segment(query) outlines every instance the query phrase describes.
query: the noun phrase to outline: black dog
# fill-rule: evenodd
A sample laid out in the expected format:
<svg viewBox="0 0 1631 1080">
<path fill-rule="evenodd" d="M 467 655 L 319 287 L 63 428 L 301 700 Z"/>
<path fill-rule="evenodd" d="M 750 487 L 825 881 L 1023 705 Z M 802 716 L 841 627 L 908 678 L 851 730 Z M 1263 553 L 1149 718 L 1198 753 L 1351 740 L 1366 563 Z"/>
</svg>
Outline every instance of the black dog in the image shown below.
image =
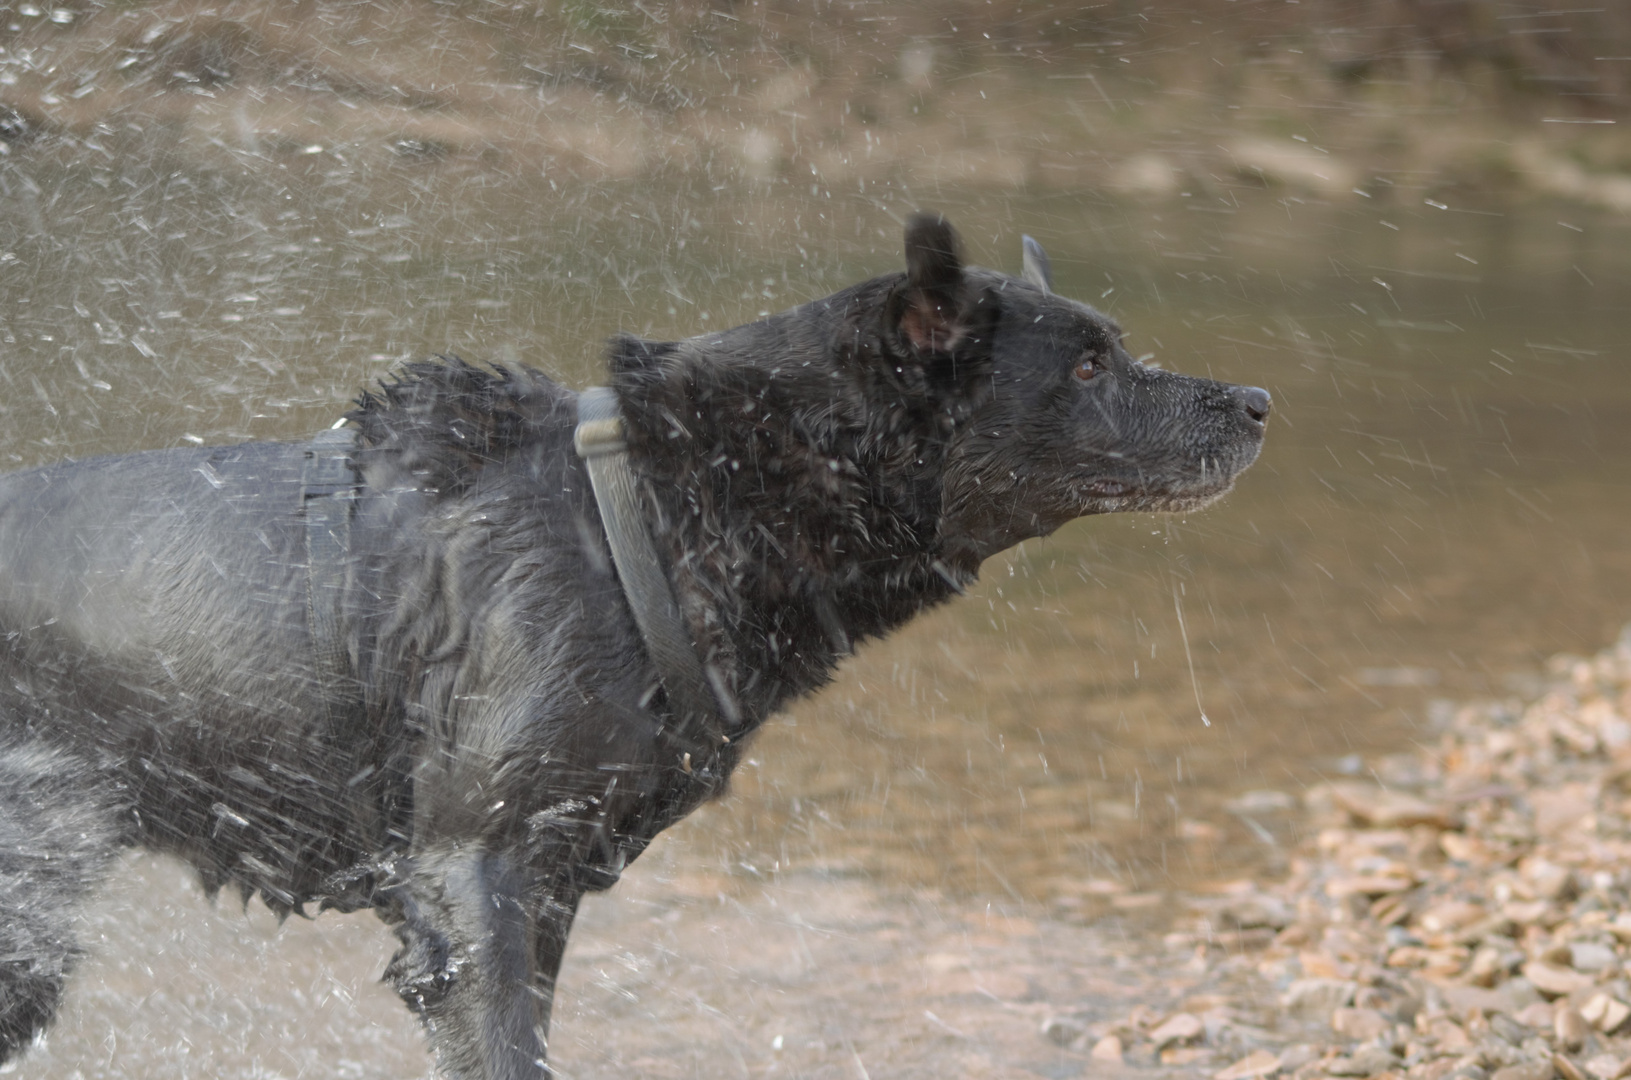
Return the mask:
<svg viewBox="0 0 1631 1080">
<path fill-rule="evenodd" d="M 542 1075 L 551 996 L 569 927 L 583 892 L 608 887 L 658 832 L 722 789 L 747 735 L 781 705 L 822 685 L 857 641 L 884 633 L 965 588 L 987 556 L 1087 513 L 1196 508 L 1222 495 L 1258 454 L 1270 401 L 1266 392 L 1168 373 L 1134 362 L 1109 318 L 1049 291 L 1045 256 L 1028 241 L 1025 279 L 963 266 L 956 234 L 943 218 L 919 214 L 906 227 L 907 268 L 745 327 L 669 344 L 621 338 L 609 350 L 616 416 L 579 417 L 579 396 L 532 371 L 484 371 L 453 361 L 413 365 L 348 415 L 352 427 L 313 442 L 163 451 L 61 464 L 0 478 L 0 1061 L 15 1054 L 50 1021 L 75 953 L 71 917 L 121 845 L 140 844 L 190 859 L 211 891 L 229 885 L 280 910 L 374 907 L 403 942 L 385 975 L 424 1020 L 445 1073 L 467 1079 Z"/>
</svg>

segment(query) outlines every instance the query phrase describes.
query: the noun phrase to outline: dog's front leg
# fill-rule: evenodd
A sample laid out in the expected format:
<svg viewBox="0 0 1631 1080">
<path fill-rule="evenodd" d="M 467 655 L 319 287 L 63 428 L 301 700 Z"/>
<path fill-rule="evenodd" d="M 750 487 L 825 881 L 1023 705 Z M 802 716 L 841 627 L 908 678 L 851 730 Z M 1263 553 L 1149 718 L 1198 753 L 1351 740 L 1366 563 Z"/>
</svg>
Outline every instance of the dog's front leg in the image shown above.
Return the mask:
<svg viewBox="0 0 1631 1080">
<path fill-rule="evenodd" d="M 442 1072 L 457 1080 L 535 1080 L 549 1075 L 545 1055 L 550 1006 L 561 953 L 576 909 L 577 895 L 539 898 L 539 883 L 521 860 L 473 847 L 417 855 L 396 900 L 402 919 L 396 931 L 404 943 L 385 974 L 408 1004 L 422 1015 Z"/>
<path fill-rule="evenodd" d="M 573 887 L 551 893 L 535 916 L 533 943 L 534 968 L 532 990 L 533 1004 L 541 1037 L 546 1046 L 556 985 L 570 930 L 575 917 L 582 890 Z"/>
</svg>

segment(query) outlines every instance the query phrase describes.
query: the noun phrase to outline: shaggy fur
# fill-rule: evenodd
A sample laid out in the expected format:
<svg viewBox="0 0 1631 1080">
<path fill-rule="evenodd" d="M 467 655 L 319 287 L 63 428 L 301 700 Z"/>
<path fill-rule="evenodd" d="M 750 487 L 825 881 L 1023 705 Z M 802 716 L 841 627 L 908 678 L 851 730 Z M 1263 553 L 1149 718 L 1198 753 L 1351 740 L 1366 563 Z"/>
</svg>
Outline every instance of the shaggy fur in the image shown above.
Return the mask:
<svg viewBox="0 0 1631 1080">
<path fill-rule="evenodd" d="M 122 844 L 140 844 L 190 859 L 207 886 L 257 894 L 276 910 L 373 907 L 403 942 L 385 975 L 422 1018 L 447 1075 L 491 1080 L 541 1075 L 554 978 L 580 896 L 611 884 L 658 832 L 722 789 L 746 738 L 774 709 L 822 685 L 858 641 L 882 634 L 965 588 L 986 556 L 1086 513 L 1193 508 L 1222 494 L 1257 454 L 1269 405 L 1265 392 L 1170 374 L 1133 362 L 1108 318 L 1048 291 L 1044 256 L 1028 260 L 1028 280 L 963 266 L 957 235 L 943 218 L 921 214 L 907 227 L 907 268 L 756 323 L 676 343 L 619 338 L 609 354 L 646 515 L 729 729 L 717 746 L 676 731 L 609 558 L 584 466 L 571 450 L 576 396 L 535 371 L 480 370 L 452 360 L 411 365 L 353 411 L 361 485 L 346 560 L 340 623 L 356 687 L 340 695 L 319 674 L 307 625 L 300 444 L 262 444 L 168 451 L 66 463 L 0 478 L 0 1060 L 48 1024 L 73 956 L 72 913 Z"/>
</svg>

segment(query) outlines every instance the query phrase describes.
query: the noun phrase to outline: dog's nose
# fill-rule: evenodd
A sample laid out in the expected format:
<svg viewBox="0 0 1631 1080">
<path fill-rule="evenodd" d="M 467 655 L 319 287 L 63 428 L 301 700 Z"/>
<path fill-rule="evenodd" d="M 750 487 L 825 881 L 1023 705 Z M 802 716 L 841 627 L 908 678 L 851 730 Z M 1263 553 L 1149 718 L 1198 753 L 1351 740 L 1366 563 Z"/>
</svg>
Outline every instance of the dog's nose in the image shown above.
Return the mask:
<svg viewBox="0 0 1631 1080">
<path fill-rule="evenodd" d="M 1266 390 L 1256 387 L 1236 387 L 1234 391 L 1236 398 L 1251 418 L 1261 423 L 1265 421 L 1271 409 L 1272 401 L 1270 394 Z"/>
</svg>

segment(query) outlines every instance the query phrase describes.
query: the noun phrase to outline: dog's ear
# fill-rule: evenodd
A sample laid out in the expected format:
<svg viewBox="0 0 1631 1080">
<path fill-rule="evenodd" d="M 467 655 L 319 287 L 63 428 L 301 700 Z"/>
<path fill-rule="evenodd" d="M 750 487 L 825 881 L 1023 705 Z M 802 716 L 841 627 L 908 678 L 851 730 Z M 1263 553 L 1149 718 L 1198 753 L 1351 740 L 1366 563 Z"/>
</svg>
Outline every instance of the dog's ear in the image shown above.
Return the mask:
<svg viewBox="0 0 1631 1080">
<path fill-rule="evenodd" d="M 900 316 L 899 329 L 907 341 L 920 352 L 946 352 L 954 348 L 966 331 L 960 306 L 963 282 L 963 257 L 960 237 L 947 219 L 939 213 L 919 212 L 908 219 L 905 231 L 907 278 L 904 309 Z"/>
<path fill-rule="evenodd" d="M 1022 263 L 1022 278 L 1045 293 L 1052 293 L 1051 261 L 1039 242 L 1029 235 L 1022 235 L 1023 258 Z"/>
</svg>

